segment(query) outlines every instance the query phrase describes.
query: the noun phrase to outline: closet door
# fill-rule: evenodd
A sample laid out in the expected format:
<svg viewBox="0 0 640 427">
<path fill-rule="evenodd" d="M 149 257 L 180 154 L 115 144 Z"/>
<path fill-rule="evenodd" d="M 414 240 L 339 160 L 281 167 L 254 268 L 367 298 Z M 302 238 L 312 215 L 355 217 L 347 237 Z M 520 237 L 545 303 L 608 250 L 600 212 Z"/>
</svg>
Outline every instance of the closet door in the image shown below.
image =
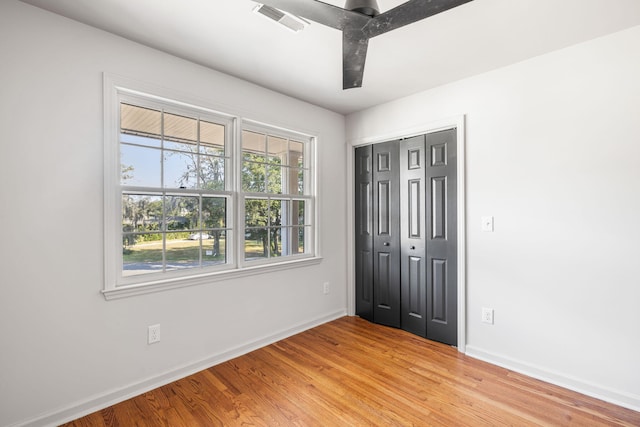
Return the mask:
<svg viewBox="0 0 640 427">
<path fill-rule="evenodd" d="M 457 195 L 456 162 L 456 129 L 451 129 L 426 135 L 426 151 L 427 159 L 426 182 L 428 186 L 427 195 L 426 229 L 427 281 L 427 338 L 433 340 L 457 346 Z"/>
<path fill-rule="evenodd" d="M 399 144 L 395 141 L 374 145 L 372 149 L 373 157 L 373 250 L 374 257 L 373 282 L 373 316 L 376 323 L 397 327 L 401 327 L 400 304 L 400 269 L 399 208 Z"/>
<path fill-rule="evenodd" d="M 419 136 L 355 149 L 356 314 L 373 322 L 400 328 L 432 340 L 457 345 L 457 212 L 456 129 Z"/>
<path fill-rule="evenodd" d="M 425 189 L 426 167 L 425 144 L 425 136 L 423 135 L 400 141 L 400 163 L 401 249 L 401 321 L 402 329 L 424 337 L 427 333 L 427 295 L 426 240 L 425 207 L 427 194 Z"/>
<path fill-rule="evenodd" d="M 356 310 L 356 315 L 373 322 L 373 273 L 374 269 L 373 260 L 373 208 L 372 204 L 373 196 L 373 161 L 372 146 L 356 147 L 355 154 L 355 241 Z"/>
</svg>

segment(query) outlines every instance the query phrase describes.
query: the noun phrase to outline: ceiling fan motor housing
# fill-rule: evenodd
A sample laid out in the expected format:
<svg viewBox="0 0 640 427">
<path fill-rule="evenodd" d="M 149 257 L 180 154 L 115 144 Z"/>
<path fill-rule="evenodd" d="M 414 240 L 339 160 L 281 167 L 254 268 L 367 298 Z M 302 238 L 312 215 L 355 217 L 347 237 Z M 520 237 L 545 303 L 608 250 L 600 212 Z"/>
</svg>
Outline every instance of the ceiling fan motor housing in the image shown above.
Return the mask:
<svg viewBox="0 0 640 427">
<path fill-rule="evenodd" d="M 345 9 L 361 13 L 365 15 L 373 17 L 379 14 L 379 7 L 376 0 L 346 0 Z"/>
</svg>

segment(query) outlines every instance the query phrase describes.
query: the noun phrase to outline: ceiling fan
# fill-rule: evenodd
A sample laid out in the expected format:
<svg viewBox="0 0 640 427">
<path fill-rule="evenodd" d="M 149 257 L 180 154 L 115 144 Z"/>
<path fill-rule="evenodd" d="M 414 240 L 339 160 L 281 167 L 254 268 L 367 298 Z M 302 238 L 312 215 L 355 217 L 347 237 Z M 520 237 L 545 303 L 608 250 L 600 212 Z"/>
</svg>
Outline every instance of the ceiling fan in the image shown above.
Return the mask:
<svg viewBox="0 0 640 427">
<path fill-rule="evenodd" d="M 376 0 L 346 0 L 345 9 L 315 0 L 258 0 L 265 5 L 290 13 L 342 31 L 343 35 L 343 89 L 362 87 L 363 76 L 368 44 L 369 39 L 472 1 L 473 0 L 410 0 L 380 15 Z"/>
</svg>

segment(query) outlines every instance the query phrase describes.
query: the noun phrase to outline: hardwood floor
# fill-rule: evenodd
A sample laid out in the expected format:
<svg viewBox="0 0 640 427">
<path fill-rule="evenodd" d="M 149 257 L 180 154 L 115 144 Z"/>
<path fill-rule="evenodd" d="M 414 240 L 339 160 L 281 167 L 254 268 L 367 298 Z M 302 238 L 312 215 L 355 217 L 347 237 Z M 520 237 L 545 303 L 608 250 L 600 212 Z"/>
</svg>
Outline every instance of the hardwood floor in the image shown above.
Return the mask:
<svg viewBox="0 0 640 427">
<path fill-rule="evenodd" d="M 70 426 L 332 426 L 498 426 L 561 425 L 594 426 L 607 425 L 640 426 L 640 413 L 610 404 L 494 366 L 460 354 L 455 348 L 423 339 L 402 331 L 373 324 L 355 317 L 344 317 L 89 415 L 65 425 Z"/>
</svg>

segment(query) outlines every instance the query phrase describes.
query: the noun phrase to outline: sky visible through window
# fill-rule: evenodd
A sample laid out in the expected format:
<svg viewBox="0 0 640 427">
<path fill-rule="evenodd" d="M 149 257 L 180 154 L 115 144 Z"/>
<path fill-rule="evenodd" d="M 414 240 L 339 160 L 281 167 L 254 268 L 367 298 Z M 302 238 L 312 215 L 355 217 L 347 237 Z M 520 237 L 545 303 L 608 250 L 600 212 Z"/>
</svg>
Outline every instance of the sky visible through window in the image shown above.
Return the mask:
<svg viewBox="0 0 640 427">
<path fill-rule="evenodd" d="M 131 135 L 122 133 L 120 141 L 126 144 L 121 145 L 121 163 L 123 170 L 122 185 L 141 187 L 161 187 L 161 174 L 164 174 L 164 188 L 178 188 L 185 183 L 182 180 L 189 167 L 189 163 L 193 161 L 195 154 L 191 153 L 185 153 L 160 149 L 161 141 L 153 138 Z M 164 164 L 161 165 L 162 155 L 164 155 Z"/>
</svg>

